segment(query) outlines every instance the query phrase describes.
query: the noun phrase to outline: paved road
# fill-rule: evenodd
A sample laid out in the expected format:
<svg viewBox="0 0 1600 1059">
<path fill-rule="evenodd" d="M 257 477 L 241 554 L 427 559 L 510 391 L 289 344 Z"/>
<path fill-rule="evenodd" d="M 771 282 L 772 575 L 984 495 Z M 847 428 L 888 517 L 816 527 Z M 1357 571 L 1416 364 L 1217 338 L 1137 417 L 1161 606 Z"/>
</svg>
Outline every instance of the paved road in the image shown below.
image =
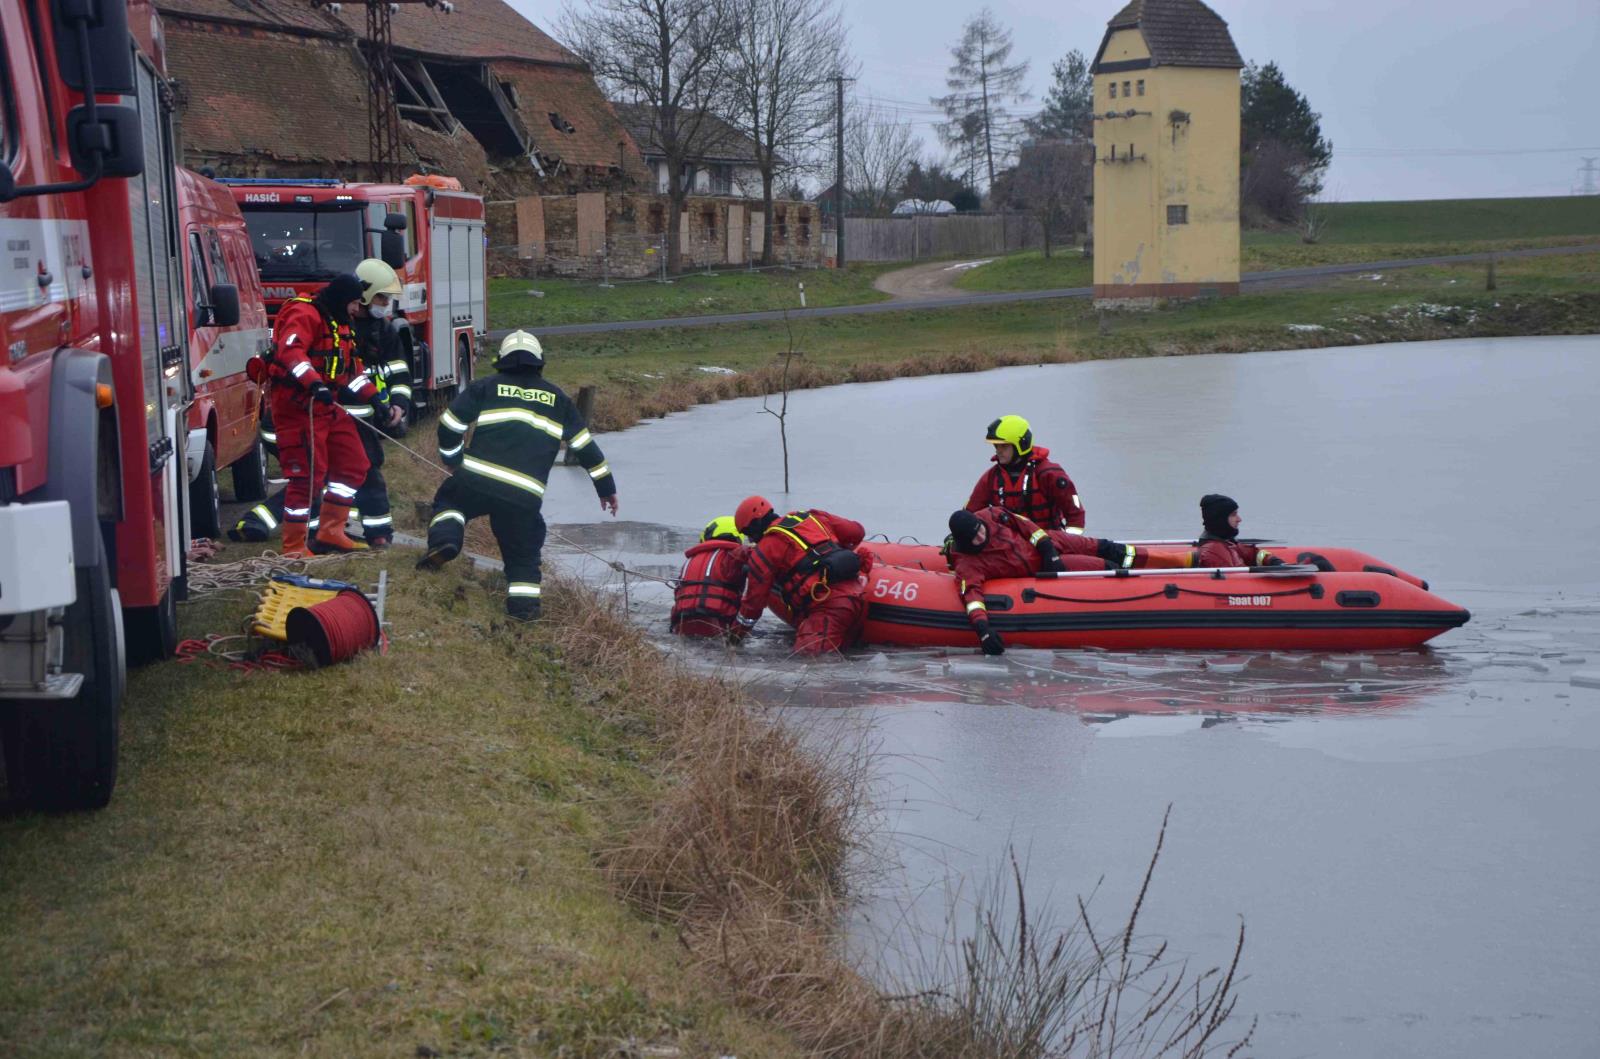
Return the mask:
<svg viewBox="0 0 1600 1059">
<path fill-rule="evenodd" d="M 1088 297 L 1093 294 L 1090 286 L 1042 290 L 952 295 L 922 299 L 790 310 L 787 315 L 791 319 L 862 315 Z M 1491 255 L 1487 253 L 1466 254 L 1330 265 L 1243 274 L 1243 286 L 1263 289 L 1308 284 L 1326 278 L 1342 275 L 1434 265 L 1485 262 Z M 761 311 L 745 313 L 562 325 L 534 328 L 541 337 L 783 321 L 784 311 Z M 1495 252 L 1495 258 L 1506 259 L 1600 252 L 1600 245 L 1582 245 Z M 508 330 L 490 331 L 490 338 L 497 342 Z"/>
</svg>

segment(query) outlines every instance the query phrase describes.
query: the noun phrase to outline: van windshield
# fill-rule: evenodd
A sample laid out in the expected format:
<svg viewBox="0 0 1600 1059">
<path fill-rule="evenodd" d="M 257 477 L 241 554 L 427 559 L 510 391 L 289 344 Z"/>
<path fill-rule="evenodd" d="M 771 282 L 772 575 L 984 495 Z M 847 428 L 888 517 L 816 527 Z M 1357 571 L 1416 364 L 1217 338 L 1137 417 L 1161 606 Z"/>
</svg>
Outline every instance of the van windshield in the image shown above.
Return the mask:
<svg viewBox="0 0 1600 1059">
<path fill-rule="evenodd" d="M 247 209 L 245 213 L 257 266 L 263 280 L 325 280 L 341 273 L 353 272 L 357 264 L 367 256 L 364 247 L 366 238 L 361 211 L 352 209 L 316 210 L 263 210 Z"/>
</svg>

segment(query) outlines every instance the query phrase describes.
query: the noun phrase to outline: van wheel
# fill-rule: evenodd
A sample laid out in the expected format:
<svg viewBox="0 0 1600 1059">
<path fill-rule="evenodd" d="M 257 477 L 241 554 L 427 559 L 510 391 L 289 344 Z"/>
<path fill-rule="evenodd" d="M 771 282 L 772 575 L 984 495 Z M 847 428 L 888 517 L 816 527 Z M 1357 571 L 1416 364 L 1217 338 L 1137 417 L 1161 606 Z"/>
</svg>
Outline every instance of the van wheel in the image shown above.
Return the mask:
<svg viewBox="0 0 1600 1059">
<path fill-rule="evenodd" d="M 204 454 L 198 475 L 190 485 L 190 523 L 191 535 L 197 538 L 217 539 L 221 534 L 221 517 L 214 445 L 208 442 L 205 447 Z"/>
<path fill-rule="evenodd" d="M 268 490 L 267 456 L 264 444 L 258 434 L 250 451 L 231 466 L 234 490 L 234 499 L 239 502 L 254 502 L 266 499 Z"/>
<path fill-rule="evenodd" d="M 110 582 L 111 573 L 103 545 L 97 543 L 100 561 L 97 566 L 77 569 L 77 601 L 66 611 L 64 670 L 85 675 L 78 695 L 72 700 L 0 702 L 0 739 L 4 745 L 5 770 L 13 802 L 41 810 L 84 810 L 104 807 L 111 797 L 117 770 L 120 706 L 126 685 L 120 601 Z"/>
</svg>

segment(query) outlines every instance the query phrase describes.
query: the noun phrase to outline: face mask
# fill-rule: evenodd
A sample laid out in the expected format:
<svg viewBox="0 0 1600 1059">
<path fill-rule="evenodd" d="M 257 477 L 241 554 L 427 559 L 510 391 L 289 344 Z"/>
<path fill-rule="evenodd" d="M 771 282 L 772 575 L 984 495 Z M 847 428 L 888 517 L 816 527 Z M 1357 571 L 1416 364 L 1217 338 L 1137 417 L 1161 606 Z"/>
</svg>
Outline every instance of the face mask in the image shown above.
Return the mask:
<svg viewBox="0 0 1600 1059">
<path fill-rule="evenodd" d="M 392 302 L 381 303 L 374 302 L 368 306 L 368 314 L 372 317 L 378 319 L 385 319 L 390 317 L 394 310 L 394 306 Z"/>
</svg>

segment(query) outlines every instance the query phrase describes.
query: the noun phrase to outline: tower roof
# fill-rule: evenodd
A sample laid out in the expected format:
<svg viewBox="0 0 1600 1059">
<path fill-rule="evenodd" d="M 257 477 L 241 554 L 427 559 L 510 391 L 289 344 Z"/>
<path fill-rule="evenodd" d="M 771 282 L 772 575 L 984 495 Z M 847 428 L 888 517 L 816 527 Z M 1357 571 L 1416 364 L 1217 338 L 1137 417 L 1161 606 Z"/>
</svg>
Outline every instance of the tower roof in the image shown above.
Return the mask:
<svg viewBox="0 0 1600 1059">
<path fill-rule="evenodd" d="M 1119 30 L 1133 28 L 1139 29 L 1150 53 L 1149 66 L 1171 65 L 1199 67 L 1242 68 L 1244 64 L 1224 20 L 1200 0 L 1131 0 L 1108 22 L 1108 28 L 1095 58 L 1093 69 L 1098 72 L 1102 55 L 1112 34 Z"/>
</svg>

